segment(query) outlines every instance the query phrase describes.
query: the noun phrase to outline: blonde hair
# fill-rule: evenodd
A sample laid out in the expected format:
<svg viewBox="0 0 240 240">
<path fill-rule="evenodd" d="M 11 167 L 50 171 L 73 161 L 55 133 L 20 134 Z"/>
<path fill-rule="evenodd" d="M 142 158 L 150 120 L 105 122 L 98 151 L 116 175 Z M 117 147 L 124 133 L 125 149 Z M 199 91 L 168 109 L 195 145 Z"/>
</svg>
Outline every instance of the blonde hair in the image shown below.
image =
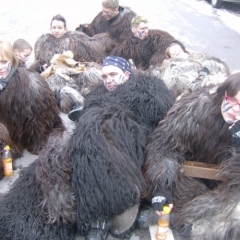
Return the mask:
<svg viewBox="0 0 240 240">
<path fill-rule="evenodd" d="M 10 43 L 10 42 L 4 40 L 0 40 L 0 55 L 2 59 L 7 58 L 7 60 L 9 60 L 13 66 L 17 68 L 18 66 L 18 60 L 15 55 L 11 44 Z"/>
<path fill-rule="evenodd" d="M 146 23 L 148 23 L 148 19 L 142 16 L 134 16 L 136 17 L 132 18 L 131 23 L 131 27 L 138 27 L 138 26 L 141 22 Z"/>
<path fill-rule="evenodd" d="M 119 6 L 119 0 L 103 0 L 102 2 L 102 6 L 106 8 L 108 8 L 112 10 L 116 9 L 117 8 L 118 10 Z"/>
<path fill-rule="evenodd" d="M 13 44 L 13 50 L 17 50 L 21 52 L 25 50 L 26 49 L 30 49 L 32 52 L 32 47 L 26 40 L 22 39 L 17 39 Z"/>
</svg>

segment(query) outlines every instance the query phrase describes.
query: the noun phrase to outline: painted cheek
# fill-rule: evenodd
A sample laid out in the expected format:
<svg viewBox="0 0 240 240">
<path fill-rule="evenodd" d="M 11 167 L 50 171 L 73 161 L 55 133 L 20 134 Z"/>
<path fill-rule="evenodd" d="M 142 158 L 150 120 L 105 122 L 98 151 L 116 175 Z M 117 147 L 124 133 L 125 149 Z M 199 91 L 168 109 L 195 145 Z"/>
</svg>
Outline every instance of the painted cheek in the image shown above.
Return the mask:
<svg viewBox="0 0 240 240">
<path fill-rule="evenodd" d="M 119 85 L 123 83 L 124 81 L 124 76 L 122 75 L 118 75 L 120 76 L 116 76 L 113 80 L 117 86 L 118 85 Z"/>
</svg>

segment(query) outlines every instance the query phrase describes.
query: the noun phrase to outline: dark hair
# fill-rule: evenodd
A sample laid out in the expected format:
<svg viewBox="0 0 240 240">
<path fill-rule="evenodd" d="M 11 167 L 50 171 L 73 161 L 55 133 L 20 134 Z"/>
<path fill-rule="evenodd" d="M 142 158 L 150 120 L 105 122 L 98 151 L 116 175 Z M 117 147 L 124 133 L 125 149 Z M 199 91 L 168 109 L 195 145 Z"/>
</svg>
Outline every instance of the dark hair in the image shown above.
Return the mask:
<svg viewBox="0 0 240 240">
<path fill-rule="evenodd" d="M 64 17 L 62 15 L 58 14 L 54 16 L 53 17 L 51 21 L 50 26 L 51 26 L 53 21 L 55 20 L 60 21 L 64 23 L 64 27 L 66 28 L 66 21 Z"/>
<path fill-rule="evenodd" d="M 169 59 L 171 58 L 170 53 L 169 52 L 171 47 L 177 45 L 179 45 L 183 51 L 184 52 L 189 54 L 189 53 L 186 49 L 184 45 L 180 42 L 176 40 L 177 41 L 173 41 L 168 47 L 165 51 L 165 57 Z"/>
<path fill-rule="evenodd" d="M 236 73 L 231 75 L 218 87 L 217 92 L 223 96 L 225 96 L 224 95 L 226 91 L 228 95 L 232 97 L 234 97 L 240 89 L 240 72 Z"/>
<path fill-rule="evenodd" d="M 32 52 L 32 46 L 24 39 L 17 39 L 13 44 L 13 50 L 24 51 L 24 49 L 30 49 Z"/>
</svg>

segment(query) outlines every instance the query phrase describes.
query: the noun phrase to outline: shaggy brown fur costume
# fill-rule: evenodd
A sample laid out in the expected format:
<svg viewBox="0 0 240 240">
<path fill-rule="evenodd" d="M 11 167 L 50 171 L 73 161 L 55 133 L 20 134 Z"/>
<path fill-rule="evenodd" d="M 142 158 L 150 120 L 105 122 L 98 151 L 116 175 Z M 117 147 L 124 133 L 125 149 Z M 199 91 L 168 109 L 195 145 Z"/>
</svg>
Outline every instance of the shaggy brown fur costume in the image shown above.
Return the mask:
<svg viewBox="0 0 240 240">
<path fill-rule="evenodd" d="M 229 68 L 226 63 L 217 58 L 207 55 L 209 54 L 198 52 L 189 53 L 189 57 L 186 59 L 167 59 L 163 61 L 163 63 L 158 66 L 152 67 L 151 72 L 154 76 L 157 76 L 163 80 L 176 99 L 179 95 L 187 93 L 198 90 L 201 87 L 211 85 L 216 85 L 224 81 L 230 74 Z M 210 71 L 209 75 L 203 76 L 199 76 L 199 71 L 204 68 L 205 67 Z"/>
<path fill-rule="evenodd" d="M 112 47 L 112 41 L 107 33 L 94 37 L 90 37 L 83 33 L 79 32 L 73 32 L 69 31 L 60 38 L 56 38 L 51 34 L 43 34 L 36 42 L 34 47 L 35 61 L 29 68 L 39 72 L 40 66 L 46 63 L 49 67 L 51 64 L 51 60 L 55 54 L 60 54 L 64 52 L 69 50 L 73 52 L 75 60 L 79 62 L 85 62 L 83 61 L 92 62 L 100 62 L 104 59 L 106 55 L 105 51 L 108 52 Z"/>
<path fill-rule="evenodd" d="M 150 29 L 147 37 L 143 40 L 135 37 L 132 32 L 128 35 L 126 35 L 123 41 L 117 45 L 113 50 L 110 55 L 120 56 L 126 59 L 132 59 L 135 64 L 137 68 L 144 70 L 148 69 L 152 65 L 161 64 L 165 57 L 165 51 L 170 44 L 177 41 L 176 39 L 168 33 L 164 31 L 160 30 L 156 30 Z"/>
<path fill-rule="evenodd" d="M 93 36 L 100 33 L 109 33 L 111 38 L 115 41 L 117 42 L 121 42 L 124 37 L 125 39 L 125 36 L 129 36 L 129 35 L 131 31 L 131 25 L 130 25 L 132 18 L 136 16 L 136 14 L 128 7 L 119 7 L 119 14 L 115 17 L 114 18 L 109 20 L 109 21 L 105 20 L 102 16 L 102 12 L 98 13 L 97 15 L 90 24 L 80 24 L 76 29 L 77 31 L 81 31 L 85 33 L 90 36 Z"/>
<path fill-rule="evenodd" d="M 226 181 L 221 184 L 213 191 L 209 191 L 205 194 L 197 197 L 183 206 L 182 210 L 178 214 L 179 222 L 187 221 L 193 223 L 192 239 L 197 240 L 209 240 L 207 239 L 216 240 L 221 240 L 230 239 L 235 240 L 239 239 L 240 235 L 239 220 L 239 214 L 240 196 L 239 192 L 240 188 L 240 167 L 239 160 L 240 154 L 234 155 L 227 160 L 222 163 L 220 169 L 221 169 L 220 176 Z"/>
<path fill-rule="evenodd" d="M 239 172 L 237 168 L 238 164 L 234 158 L 227 163 L 225 160 L 232 156 L 232 152 L 231 135 L 229 129 L 229 125 L 224 120 L 221 113 L 221 106 L 227 86 L 226 81 L 216 89 L 207 88 L 185 95 L 175 103 L 168 113 L 165 119 L 161 121 L 156 129 L 150 137 L 146 150 L 145 160 L 143 168 L 146 184 L 143 196 L 150 200 L 158 189 L 172 193 L 174 200 L 174 211 L 180 214 L 181 223 L 188 222 L 193 224 L 192 239 L 210 239 L 214 240 L 235 239 L 239 239 L 239 218 L 237 223 L 232 224 L 236 219 L 239 210 L 235 207 L 239 204 L 239 185 L 239 177 L 236 177 Z M 187 177 L 183 176 L 180 169 L 185 159 L 208 163 L 218 164 L 222 164 L 224 170 L 222 174 L 230 181 L 223 181 L 217 189 L 211 192 L 220 182 Z M 239 80 L 239 73 L 238 76 L 229 77 L 228 82 Z M 226 224 L 221 224 L 226 220 Z"/>
<path fill-rule="evenodd" d="M 42 78 L 40 75 L 21 67 L 13 75 L 9 81 L 7 87 L 0 91 L 0 122 L 6 126 L 9 133 L 9 137 L 5 128 L 0 128 L 4 131 L 1 135 L 6 144 L 10 144 L 13 153 L 13 157 L 20 157 L 24 148 L 34 154 L 38 154 L 46 142 L 50 133 L 55 132 L 62 131 L 65 129 L 61 120 L 54 96 L 47 83 Z M 11 144 L 10 138 L 14 142 Z"/>
<path fill-rule="evenodd" d="M 0 199 L 0 239 L 9 240 L 21 240 L 26 239 L 37 240 L 41 239 L 56 240 L 71 240 L 75 239 L 76 232 L 75 219 L 75 199 L 71 190 L 71 182 L 72 166 L 67 153 L 69 136 L 68 132 L 51 134 L 45 148 L 40 152 L 37 160 L 26 169 L 21 172 L 20 176 L 14 184 L 11 190 Z"/>
</svg>

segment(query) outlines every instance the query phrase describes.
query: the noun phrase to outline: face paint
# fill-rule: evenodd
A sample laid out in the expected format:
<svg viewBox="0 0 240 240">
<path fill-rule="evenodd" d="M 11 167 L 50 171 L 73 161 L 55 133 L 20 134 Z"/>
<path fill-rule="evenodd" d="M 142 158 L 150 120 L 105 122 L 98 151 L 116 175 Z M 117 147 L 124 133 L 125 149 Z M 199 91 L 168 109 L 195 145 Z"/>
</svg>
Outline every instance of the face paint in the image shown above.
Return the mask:
<svg viewBox="0 0 240 240">
<path fill-rule="evenodd" d="M 222 112 L 226 112 L 230 109 L 231 109 L 232 106 L 225 100 L 224 99 L 224 103 L 222 105 Z"/>
<path fill-rule="evenodd" d="M 8 75 L 11 69 L 11 63 L 8 61 L 0 61 L 0 72 L 2 72 L 2 74 L 0 74 L 0 79 L 5 79 Z"/>
<path fill-rule="evenodd" d="M 141 38 L 143 36 L 144 32 L 145 31 L 137 31 L 138 34 Z"/>
</svg>

